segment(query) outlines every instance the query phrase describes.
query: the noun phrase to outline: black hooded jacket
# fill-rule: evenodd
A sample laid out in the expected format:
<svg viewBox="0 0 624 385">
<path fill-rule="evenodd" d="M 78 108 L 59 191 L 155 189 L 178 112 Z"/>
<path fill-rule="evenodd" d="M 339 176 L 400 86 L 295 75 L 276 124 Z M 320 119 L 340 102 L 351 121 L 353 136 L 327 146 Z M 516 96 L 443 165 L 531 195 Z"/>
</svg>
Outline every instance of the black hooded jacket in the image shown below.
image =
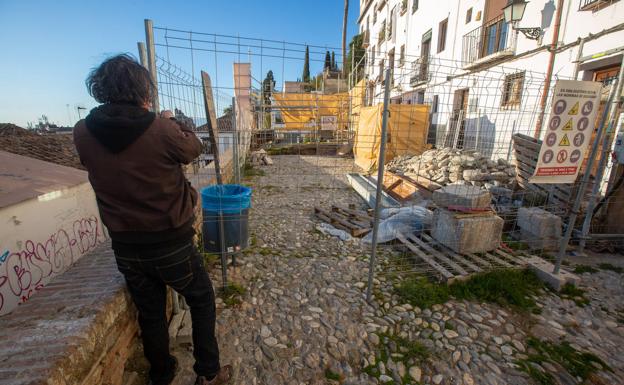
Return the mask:
<svg viewBox="0 0 624 385">
<path fill-rule="evenodd" d="M 185 176 L 182 165 L 189 163 L 201 153 L 202 145 L 194 133 L 173 120 L 158 117 L 152 112 L 136 106 L 119 104 L 106 104 L 92 110 L 86 119 L 79 121 L 74 128 L 74 141 L 82 163 L 86 168 L 95 193 L 101 217 L 111 236 L 114 249 L 158 247 L 189 240 L 194 235 L 193 226 L 197 194 Z"/>
</svg>

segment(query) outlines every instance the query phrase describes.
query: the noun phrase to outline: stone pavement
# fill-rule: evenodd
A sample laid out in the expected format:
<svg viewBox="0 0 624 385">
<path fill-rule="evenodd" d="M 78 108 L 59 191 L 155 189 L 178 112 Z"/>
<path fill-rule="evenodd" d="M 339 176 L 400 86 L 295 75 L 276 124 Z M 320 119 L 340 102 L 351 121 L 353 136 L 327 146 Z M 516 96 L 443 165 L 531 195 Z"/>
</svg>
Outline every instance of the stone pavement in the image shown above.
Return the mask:
<svg viewBox="0 0 624 385">
<path fill-rule="evenodd" d="M 362 203 L 346 182 L 345 173 L 352 171 L 352 161 L 347 159 L 307 156 L 277 156 L 274 165 L 261 168 L 267 174 L 253 179 L 254 194 L 251 223 L 253 246 L 239 259 L 240 265 L 229 270 L 230 278 L 247 289 L 239 305 L 227 306 L 220 300 L 218 304 L 218 334 L 224 363 L 232 363 L 235 368 L 235 384 L 375 384 L 379 383 L 430 384 L 533 384 L 532 380 L 515 366 L 514 361 L 528 354 L 525 339 L 530 335 L 553 339 L 563 335 L 576 347 L 593 352 L 615 369 L 613 373 L 600 373 L 605 384 L 621 383 L 624 373 L 624 365 L 620 347 L 624 345 L 624 328 L 622 324 L 622 274 L 603 272 L 582 275 L 582 285 L 589 293 L 590 305 L 581 309 L 572 301 L 547 293 L 538 302 L 544 309 L 541 315 L 520 315 L 496 305 L 453 300 L 429 309 L 419 309 L 399 302 L 391 292 L 391 283 L 385 274 L 376 281 L 376 289 L 383 293 L 376 303 L 368 304 L 364 299 L 369 249 L 357 243 L 343 242 L 314 230 L 313 205 Z M 174 384 L 187 385 L 193 382 L 191 348 L 189 342 L 177 342 L 176 351 L 184 369 Z M 422 343 L 431 353 L 427 359 L 405 359 L 406 349 L 396 343 L 396 338 Z M 578 384 L 578 380 L 565 374 L 561 367 L 545 364 L 537 370 L 554 373 L 560 384 Z M 219 286 L 219 267 L 211 269 L 215 286 Z M 381 252 L 382 262 L 390 250 Z M 382 346 L 387 352 L 379 355 Z"/>
</svg>

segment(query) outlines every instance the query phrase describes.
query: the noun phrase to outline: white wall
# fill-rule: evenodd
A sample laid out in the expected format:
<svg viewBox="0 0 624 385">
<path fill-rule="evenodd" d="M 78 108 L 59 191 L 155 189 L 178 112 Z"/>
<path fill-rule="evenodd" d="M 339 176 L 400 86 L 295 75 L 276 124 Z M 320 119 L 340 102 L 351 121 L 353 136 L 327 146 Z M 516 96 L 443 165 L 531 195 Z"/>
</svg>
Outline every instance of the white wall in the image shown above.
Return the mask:
<svg viewBox="0 0 624 385">
<path fill-rule="evenodd" d="M 439 112 L 432 115 L 432 122 L 443 127 L 448 123 L 453 104 L 455 90 L 469 88 L 469 99 L 475 105 L 464 117 L 469 120 L 466 127 L 467 143 L 493 157 L 507 157 L 512 134 L 519 132 L 533 136 L 550 54 L 545 49 L 529 55 L 523 54 L 550 44 L 554 29 L 556 0 L 533 0 L 529 2 L 523 19 L 518 27 L 542 27 L 542 9 L 553 9 L 551 22 L 545 26 L 544 35 L 540 41 L 530 40 L 521 34 L 511 31 L 510 43 L 514 54 L 498 64 L 485 69 L 479 67 L 467 68 L 466 63 L 462 63 L 463 36 L 483 25 L 485 0 L 442 0 L 432 1 L 420 0 L 418 10 L 412 14 L 413 0 L 408 0 L 407 12 L 397 17 L 396 35 L 379 45 L 377 38 L 382 20 L 388 19 L 393 6 L 400 8 L 402 0 L 389 0 L 378 14 L 376 24 L 372 23 L 375 6 L 382 0 L 374 0 L 365 15 L 360 18 L 360 27 L 365 29 L 367 15 L 370 19 L 370 44 L 367 50 L 367 71 L 370 81 L 379 76 L 379 60 L 394 47 L 397 64 L 401 45 L 406 45 L 406 64 L 402 67 L 395 67 L 395 85 L 400 84 L 391 91 L 391 98 L 415 90 L 425 91 L 424 102 L 431 104 L 435 94 L 439 100 Z M 579 0 L 565 0 L 558 45 L 573 43 L 579 38 L 594 34 L 624 22 L 624 1 L 616 2 L 602 9 L 593 11 L 579 11 Z M 422 35 L 431 29 L 432 33 L 430 54 L 431 58 L 431 81 L 413 88 L 409 83 L 410 74 L 414 71 L 409 63 L 420 56 Z M 508 109 L 500 107 L 505 76 L 526 70 L 525 83 L 520 107 Z M 558 78 L 572 78 L 579 46 L 574 46 L 557 54 L 553 71 L 553 82 Z M 583 52 L 583 56 L 594 54 L 613 48 L 624 46 L 624 31 L 619 31 L 586 43 Z M 437 53 L 439 22 L 448 17 L 446 46 L 443 52 Z M 383 88 L 378 81 L 375 87 L 374 103 L 382 102 Z M 472 19 L 466 24 L 466 11 L 472 7 Z M 579 79 L 591 79 L 591 74 L 580 72 Z M 477 127 L 480 127 L 480 143 L 475 143 Z M 373 46 L 375 49 L 375 62 L 371 63 Z M 475 20 L 479 11 L 483 12 L 480 20 Z"/>
<path fill-rule="evenodd" d="M 6 314 L 33 295 L 54 277 L 64 271 L 86 253 L 92 250 L 99 244 L 106 240 L 108 236 L 99 216 L 94 193 L 89 183 L 82 184 L 62 190 L 50 192 L 28 200 L 0 209 L 0 235 L 0 315 Z"/>
</svg>

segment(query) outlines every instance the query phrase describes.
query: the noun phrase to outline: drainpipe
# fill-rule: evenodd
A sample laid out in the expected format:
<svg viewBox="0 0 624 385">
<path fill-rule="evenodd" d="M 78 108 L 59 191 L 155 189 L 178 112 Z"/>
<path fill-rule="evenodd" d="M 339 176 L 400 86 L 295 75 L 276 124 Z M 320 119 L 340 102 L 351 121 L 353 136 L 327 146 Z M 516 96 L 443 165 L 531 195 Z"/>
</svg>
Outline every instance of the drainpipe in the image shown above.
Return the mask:
<svg viewBox="0 0 624 385">
<path fill-rule="evenodd" d="M 542 127 L 550 86 L 554 66 L 560 28 L 564 0 L 558 0 L 557 10 L 555 20 L 552 42 L 549 49 L 550 55 L 543 91 L 540 103 L 540 110 L 534 134 L 534 138 L 540 139 Z"/>
</svg>

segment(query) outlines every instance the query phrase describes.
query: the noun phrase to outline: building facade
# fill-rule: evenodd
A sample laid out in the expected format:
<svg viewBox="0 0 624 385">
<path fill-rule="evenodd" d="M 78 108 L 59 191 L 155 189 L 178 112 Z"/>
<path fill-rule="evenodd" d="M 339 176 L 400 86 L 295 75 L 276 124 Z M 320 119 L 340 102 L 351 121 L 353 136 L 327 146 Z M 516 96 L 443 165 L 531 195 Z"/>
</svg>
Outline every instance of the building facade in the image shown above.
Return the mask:
<svg viewBox="0 0 624 385">
<path fill-rule="evenodd" d="M 367 104 L 381 103 L 384 86 L 384 71 L 390 68 L 390 96 L 393 103 L 422 103 L 431 105 L 430 142 L 440 147 L 474 148 L 492 157 L 510 158 L 511 152 L 511 136 L 517 132 L 541 138 L 541 118 L 548 115 L 549 94 L 544 95 L 546 85 L 551 89 L 557 79 L 597 80 L 604 83 L 603 95 L 607 95 L 610 85 L 617 76 L 621 62 L 624 37 L 624 2 L 615 0 L 563 0 L 557 46 L 551 78 L 547 76 L 551 55 L 550 48 L 557 25 L 557 0 L 533 0 L 528 2 L 523 18 L 514 24 L 505 21 L 503 12 L 508 0 L 360 0 L 359 29 L 364 35 Z M 533 30 L 519 30 L 529 27 Z"/>
</svg>

